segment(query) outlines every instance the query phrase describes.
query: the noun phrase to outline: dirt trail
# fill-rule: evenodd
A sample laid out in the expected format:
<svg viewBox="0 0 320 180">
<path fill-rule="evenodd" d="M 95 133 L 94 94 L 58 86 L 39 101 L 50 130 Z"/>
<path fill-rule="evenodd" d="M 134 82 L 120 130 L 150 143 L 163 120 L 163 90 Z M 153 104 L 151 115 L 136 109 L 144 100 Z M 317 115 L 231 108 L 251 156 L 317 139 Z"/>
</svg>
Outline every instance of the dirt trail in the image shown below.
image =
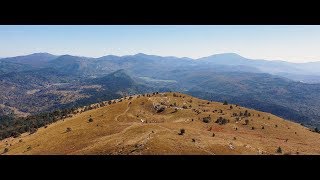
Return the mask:
<svg viewBox="0 0 320 180">
<path fill-rule="evenodd" d="M 128 103 L 127 109 L 122 113 L 118 115 L 114 118 L 115 121 L 121 123 L 119 120 L 117 119 L 121 116 L 124 115 L 128 112 L 130 108 L 130 104 Z M 121 124 L 129 124 L 127 123 L 123 123 Z M 130 124 L 132 124 L 131 122 Z"/>
</svg>

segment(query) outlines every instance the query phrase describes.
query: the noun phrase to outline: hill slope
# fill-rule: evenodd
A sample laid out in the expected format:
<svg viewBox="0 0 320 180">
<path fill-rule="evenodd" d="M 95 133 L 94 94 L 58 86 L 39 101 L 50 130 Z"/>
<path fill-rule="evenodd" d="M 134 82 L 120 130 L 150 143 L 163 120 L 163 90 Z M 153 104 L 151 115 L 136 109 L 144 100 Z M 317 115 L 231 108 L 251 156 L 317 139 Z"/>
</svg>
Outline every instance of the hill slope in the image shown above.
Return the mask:
<svg viewBox="0 0 320 180">
<path fill-rule="evenodd" d="M 153 95 L 139 95 L 128 98 L 115 100 L 109 104 L 105 101 L 105 106 L 79 113 L 40 129 L 32 134 L 24 134 L 17 138 L 8 138 L 0 141 L 0 151 L 4 154 L 212 154 L 320 154 L 320 134 L 312 132 L 299 124 L 287 121 L 274 115 L 234 105 L 225 105 L 215 102 L 210 102 L 179 93 L 162 93 Z M 185 133 L 178 135 L 183 128 Z M 276 152 L 280 146 L 281 152 Z"/>
</svg>

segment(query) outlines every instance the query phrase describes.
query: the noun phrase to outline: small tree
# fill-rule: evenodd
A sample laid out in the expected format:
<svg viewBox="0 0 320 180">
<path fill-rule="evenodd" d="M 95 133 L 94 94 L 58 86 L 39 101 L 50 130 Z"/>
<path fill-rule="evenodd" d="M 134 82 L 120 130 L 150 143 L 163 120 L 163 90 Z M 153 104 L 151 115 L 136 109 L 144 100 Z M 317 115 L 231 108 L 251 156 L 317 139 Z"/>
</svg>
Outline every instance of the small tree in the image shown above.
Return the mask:
<svg viewBox="0 0 320 180">
<path fill-rule="evenodd" d="M 226 101 L 224 101 L 223 105 L 228 105 L 228 102 Z"/>
<path fill-rule="evenodd" d="M 281 147 L 278 147 L 276 151 L 278 153 L 282 153 L 282 151 Z"/>
<path fill-rule="evenodd" d="M 179 135 L 183 135 L 185 133 L 185 129 L 180 129 Z"/>
<path fill-rule="evenodd" d="M 248 111 L 246 110 L 245 110 L 244 115 L 246 117 L 250 116 L 248 115 Z"/>
<path fill-rule="evenodd" d="M 204 117 L 203 120 L 204 123 L 209 123 L 211 121 L 211 117 L 207 116 L 209 117 Z"/>
<path fill-rule="evenodd" d="M 319 129 L 317 127 L 313 130 L 318 133 L 319 133 Z"/>
</svg>

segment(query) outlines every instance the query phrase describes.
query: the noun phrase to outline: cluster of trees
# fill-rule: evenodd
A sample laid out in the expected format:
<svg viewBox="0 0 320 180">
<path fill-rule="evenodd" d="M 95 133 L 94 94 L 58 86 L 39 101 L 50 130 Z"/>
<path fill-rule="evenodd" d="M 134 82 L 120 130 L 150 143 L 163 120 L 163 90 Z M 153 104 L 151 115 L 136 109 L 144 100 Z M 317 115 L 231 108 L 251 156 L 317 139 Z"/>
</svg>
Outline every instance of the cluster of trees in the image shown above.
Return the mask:
<svg viewBox="0 0 320 180">
<path fill-rule="evenodd" d="M 228 119 L 221 117 L 220 117 L 214 122 L 220 125 L 223 125 L 228 123 L 230 121 Z"/>
<path fill-rule="evenodd" d="M 27 117 L 19 117 L 19 118 L 11 116 L 1 116 L 0 119 L 0 140 L 10 137 L 18 137 L 23 133 L 28 132 L 31 134 L 36 132 L 38 128 L 42 127 L 62 119 L 69 117 L 71 117 L 74 112 L 77 109 L 73 108 L 71 108 L 67 109 L 59 110 L 59 109 L 52 112 L 45 113 L 41 113 L 36 115 L 32 115 Z M 87 109 L 88 110 L 91 108 Z"/>
</svg>

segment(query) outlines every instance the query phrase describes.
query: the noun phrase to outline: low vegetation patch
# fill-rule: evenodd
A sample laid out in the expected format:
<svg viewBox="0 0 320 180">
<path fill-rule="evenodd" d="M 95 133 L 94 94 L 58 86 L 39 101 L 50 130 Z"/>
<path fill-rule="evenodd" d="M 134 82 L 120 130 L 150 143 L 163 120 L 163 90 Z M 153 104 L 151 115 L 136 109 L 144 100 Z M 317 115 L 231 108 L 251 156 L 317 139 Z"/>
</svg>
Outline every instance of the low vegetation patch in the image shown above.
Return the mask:
<svg viewBox="0 0 320 180">
<path fill-rule="evenodd" d="M 177 134 L 182 135 L 185 133 L 185 129 L 180 129 L 180 132 Z"/>
<path fill-rule="evenodd" d="M 223 125 L 228 123 L 230 121 L 224 118 L 220 117 L 214 122 L 220 125 Z"/>
<path fill-rule="evenodd" d="M 71 132 L 72 130 L 69 126 L 66 130 L 66 132 Z"/>
<path fill-rule="evenodd" d="M 205 123 L 207 123 L 211 122 L 211 117 L 209 115 L 208 117 L 205 117 L 201 120 Z"/>
</svg>

